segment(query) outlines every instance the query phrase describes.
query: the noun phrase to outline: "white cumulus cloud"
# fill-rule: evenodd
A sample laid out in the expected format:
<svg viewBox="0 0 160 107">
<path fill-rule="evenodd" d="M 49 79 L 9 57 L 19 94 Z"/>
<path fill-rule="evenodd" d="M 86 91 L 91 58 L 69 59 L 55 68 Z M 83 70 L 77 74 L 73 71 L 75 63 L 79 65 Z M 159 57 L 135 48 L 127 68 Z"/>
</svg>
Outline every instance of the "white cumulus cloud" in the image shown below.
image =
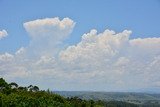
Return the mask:
<svg viewBox="0 0 160 107">
<path fill-rule="evenodd" d="M 6 30 L 2 30 L 1 32 L 0 30 L 0 40 L 8 35 L 7 31 Z"/>
<path fill-rule="evenodd" d="M 27 22 L 26 22 L 23 24 L 25 29 L 29 34 L 29 35 L 31 38 L 29 49 L 30 50 L 32 50 L 32 54 L 40 55 L 47 54 L 52 55 L 57 52 L 60 47 L 61 47 L 63 40 L 65 40 L 69 35 L 72 31 L 74 27 L 75 23 L 74 21 L 68 18 L 65 18 L 61 20 L 57 17 L 55 18 L 51 18 L 39 19 Z"/>
<path fill-rule="evenodd" d="M 119 54 L 120 50 L 125 47 L 128 42 L 129 36 L 131 32 L 126 30 L 121 33 L 115 34 L 115 32 L 114 31 L 106 30 L 103 33 L 97 34 L 97 31 L 95 30 L 91 30 L 91 32 L 83 35 L 82 38 L 81 42 L 74 46 L 69 46 L 66 50 L 61 52 L 60 55 L 60 56 L 62 60 L 71 61 L 78 60 L 78 59 L 83 61 L 84 60 L 94 60 L 98 62 L 102 61 L 109 61 L 110 59 L 111 58 L 117 54 Z"/>
<path fill-rule="evenodd" d="M 45 87 L 58 90 L 83 90 L 116 91 L 133 90 L 150 88 L 155 87 L 160 87 L 160 66 L 160 38 L 156 37 L 152 38 L 140 38 L 130 39 L 131 31 L 127 30 L 117 33 L 115 31 L 106 29 L 104 32 L 98 33 L 96 29 L 92 30 L 88 33 L 83 34 L 80 42 L 74 45 L 66 47 L 63 42 L 70 34 L 74 28 L 75 22 L 69 18 L 65 18 L 61 20 L 58 18 L 47 18 L 43 19 L 39 19 L 27 22 L 24 23 L 24 27 L 30 37 L 30 42 L 28 46 L 21 48 L 14 53 L 16 54 L 3 53 L 5 54 L 0 54 L 0 75 L 8 79 L 18 80 L 20 83 L 23 77 L 23 82 L 34 82 L 41 87 L 45 88 Z"/>
<path fill-rule="evenodd" d="M 109 30 L 105 30 L 104 32 L 97 34 L 97 30 L 92 30 L 88 33 L 83 35 L 81 40 L 78 44 L 71 46 L 68 47 L 60 52 L 59 57 L 60 59 L 66 67 L 65 70 L 68 69 L 68 71 L 72 71 L 72 69 L 75 74 L 81 75 L 82 73 L 85 78 L 86 75 L 86 79 L 78 80 L 81 81 L 87 80 L 90 83 L 104 84 L 100 86 L 103 90 L 103 87 L 111 87 L 105 89 L 108 90 L 112 91 L 112 89 L 118 90 L 123 89 L 128 89 L 152 87 L 152 85 L 160 81 L 159 76 L 156 74 L 159 74 L 160 68 L 156 65 L 159 63 L 160 47 L 160 38 L 148 38 L 140 39 L 142 38 L 134 39 L 129 39 L 131 32 L 132 31 L 125 30 L 122 32 L 117 34 L 113 31 Z M 75 78 L 78 78 L 78 75 L 74 75 Z M 155 78 L 157 79 L 153 79 L 153 75 Z M 121 85 L 123 82 L 123 86 Z"/>
</svg>

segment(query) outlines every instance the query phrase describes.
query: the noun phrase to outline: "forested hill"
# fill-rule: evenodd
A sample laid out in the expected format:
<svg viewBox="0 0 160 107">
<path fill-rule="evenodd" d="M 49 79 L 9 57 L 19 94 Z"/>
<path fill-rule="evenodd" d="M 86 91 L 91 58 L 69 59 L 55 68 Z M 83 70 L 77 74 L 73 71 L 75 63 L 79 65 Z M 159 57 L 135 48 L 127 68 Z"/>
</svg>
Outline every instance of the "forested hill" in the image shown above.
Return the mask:
<svg viewBox="0 0 160 107">
<path fill-rule="evenodd" d="M 49 90 L 40 90 L 38 86 L 28 85 L 30 86 L 25 87 L 19 86 L 16 82 L 8 83 L 2 78 L 0 78 L 0 107 L 153 107 L 160 107 L 159 104 L 154 105 L 152 104 L 142 105 L 134 104 L 129 102 L 121 101 L 106 101 L 90 99 L 82 99 L 78 97 L 75 96 L 77 95 L 68 98 L 61 96 L 58 94 Z"/>
<path fill-rule="evenodd" d="M 137 100 L 141 101 L 148 100 L 159 100 L 160 102 L 160 94 L 143 93 L 129 92 L 100 92 L 84 91 L 55 91 L 55 93 L 59 94 L 65 97 L 69 97 L 78 96 L 80 98 L 84 99 L 88 100 L 86 99 L 101 100 L 106 100 L 104 101 L 113 100 L 121 101 L 128 100 Z"/>
<path fill-rule="evenodd" d="M 81 100 L 81 99 L 77 97 L 69 98 L 65 98 L 48 90 L 47 91 L 43 90 L 40 90 L 38 86 L 35 86 L 31 85 L 27 87 L 18 86 L 18 84 L 14 82 L 10 83 L 8 83 L 2 78 L 0 78 L 0 107 L 104 107 L 104 103 L 100 101 L 95 101 L 91 100 L 85 101 L 87 100 Z"/>
<path fill-rule="evenodd" d="M 114 101 L 119 101 L 126 102 L 138 105 L 141 107 L 142 107 L 143 104 L 144 106 L 145 107 L 152 107 L 152 106 L 156 107 L 160 107 L 160 94 L 143 93 L 127 92 L 95 92 L 87 91 L 89 92 L 85 91 L 57 91 L 54 93 L 56 93 L 65 97 L 71 97 L 76 96 L 82 99 L 88 100 L 88 99 L 96 101 L 100 100 L 105 102 Z"/>
<path fill-rule="evenodd" d="M 0 107 L 124 107 L 124 105 L 127 107 L 137 107 L 137 105 L 124 102 L 103 102 L 99 100 L 100 101 L 88 100 L 83 100 L 77 97 L 66 98 L 52 92 L 48 90 L 46 91 L 44 90 L 40 90 L 38 86 L 29 85 L 28 87 L 23 87 L 14 82 L 11 83 L 7 83 L 3 78 L 0 78 Z"/>
</svg>

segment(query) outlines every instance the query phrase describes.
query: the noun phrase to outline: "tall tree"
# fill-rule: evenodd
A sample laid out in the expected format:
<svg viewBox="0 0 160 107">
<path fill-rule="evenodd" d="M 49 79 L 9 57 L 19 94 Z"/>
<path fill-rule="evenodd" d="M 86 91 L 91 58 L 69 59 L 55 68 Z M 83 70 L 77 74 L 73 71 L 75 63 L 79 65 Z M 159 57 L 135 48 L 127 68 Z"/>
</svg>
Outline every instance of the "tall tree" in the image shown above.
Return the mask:
<svg viewBox="0 0 160 107">
<path fill-rule="evenodd" d="M 32 90 L 36 92 L 39 91 L 39 87 L 37 86 L 33 86 Z"/>
<path fill-rule="evenodd" d="M 8 85 L 12 88 L 18 88 L 18 84 L 14 82 L 12 82 Z"/>
<path fill-rule="evenodd" d="M 32 91 L 33 87 L 33 85 L 29 85 L 28 88 L 29 91 Z"/>
<path fill-rule="evenodd" d="M 6 81 L 2 78 L 0 78 L 0 90 L 1 90 L 7 87 L 8 85 Z"/>
</svg>

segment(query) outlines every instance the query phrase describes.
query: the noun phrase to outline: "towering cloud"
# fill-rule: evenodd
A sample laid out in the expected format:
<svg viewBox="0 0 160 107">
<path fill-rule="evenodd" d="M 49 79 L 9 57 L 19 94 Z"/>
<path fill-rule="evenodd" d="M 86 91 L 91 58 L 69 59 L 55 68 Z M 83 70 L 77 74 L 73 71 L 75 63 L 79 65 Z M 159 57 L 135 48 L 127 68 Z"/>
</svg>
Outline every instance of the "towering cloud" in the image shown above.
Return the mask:
<svg viewBox="0 0 160 107">
<path fill-rule="evenodd" d="M 132 89 L 137 88 L 156 87 L 160 80 L 158 75 L 160 74 L 160 69 L 157 65 L 159 64 L 160 48 L 160 38 L 148 38 L 140 39 L 142 38 L 134 39 L 129 39 L 131 31 L 124 30 L 122 33 L 116 33 L 110 30 L 106 30 L 102 33 L 98 34 L 96 30 L 91 30 L 90 33 L 84 34 L 81 40 L 78 44 L 71 46 L 60 52 L 60 56 L 59 57 L 66 67 L 65 69 L 70 69 L 67 71 L 73 71 L 73 77 L 78 78 L 78 76 L 82 75 L 81 79 L 76 81 L 82 81 L 84 80 L 90 83 L 101 84 L 100 86 L 96 86 L 105 90 L 104 87 L 108 90 L 113 91 L 113 89 L 117 90 L 122 89 Z"/>
<path fill-rule="evenodd" d="M 160 88 L 160 38 L 144 38 L 130 39 L 131 31 L 125 29 L 123 32 L 117 33 L 113 31 L 108 29 L 101 33 L 97 33 L 97 30 L 93 29 L 88 33 L 82 35 L 81 41 L 77 44 L 65 47 L 63 42 L 70 34 L 74 28 L 75 22 L 68 18 L 65 18 L 61 20 L 58 18 L 48 18 L 44 19 L 40 19 L 24 23 L 24 28 L 28 33 L 30 37 L 30 43 L 27 47 L 23 47 L 18 50 L 12 55 L 8 53 L 0 54 L 0 74 L 5 77 L 9 79 L 14 79 L 23 80 L 19 77 L 23 77 L 26 82 L 33 81 L 43 87 L 50 87 L 51 89 L 56 87 L 56 90 L 90 90 L 117 91 L 121 91 L 128 90 L 133 91 L 139 89 L 144 89 L 157 87 Z M 52 87 L 51 84 L 55 84 Z"/>
<path fill-rule="evenodd" d="M 8 35 L 7 31 L 6 30 L 2 30 L 1 32 L 0 30 L 0 40 Z"/>
<path fill-rule="evenodd" d="M 60 54 L 62 60 L 71 61 L 82 60 L 83 63 L 83 60 L 92 60 L 98 62 L 104 61 L 108 61 L 113 57 L 120 53 L 121 50 L 127 46 L 130 33 L 132 32 L 126 30 L 121 33 L 117 34 L 116 35 L 114 31 L 106 30 L 102 33 L 99 34 L 98 35 L 96 30 L 91 30 L 91 32 L 83 35 L 82 38 L 81 42 L 79 43 L 75 46 L 69 46 L 66 50 L 61 52 L 61 56 Z"/>
<path fill-rule="evenodd" d="M 33 53 L 37 55 L 41 55 L 45 54 L 49 55 L 47 54 L 53 55 L 53 53 L 57 52 L 57 51 L 60 47 L 64 39 L 65 40 L 67 38 L 72 31 L 73 27 L 74 29 L 75 22 L 68 18 L 64 18 L 63 20 L 59 20 L 59 18 L 57 17 L 55 18 L 51 18 L 39 19 L 32 21 L 26 22 L 22 25 L 24 25 L 24 27 L 29 34 L 29 35 L 31 38 L 30 44 L 29 48 L 32 49 Z"/>
</svg>

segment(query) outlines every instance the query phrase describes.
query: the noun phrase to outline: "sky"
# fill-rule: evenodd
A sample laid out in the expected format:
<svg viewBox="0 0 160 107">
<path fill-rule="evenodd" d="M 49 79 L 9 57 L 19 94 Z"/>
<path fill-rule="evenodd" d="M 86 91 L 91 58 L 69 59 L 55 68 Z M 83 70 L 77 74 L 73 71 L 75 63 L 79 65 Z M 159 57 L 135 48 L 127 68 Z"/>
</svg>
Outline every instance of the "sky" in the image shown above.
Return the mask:
<svg viewBox="0 0 160 107">
<path fill-rule="evenodd" d="M 30 85 L 30 84 L 37 85 L 42 89 L 60 90 L 79 91 L 148 91 L 159 92 L 160 86 L 160 20 L 160 1 L 158 0 L 99 0 L 83 0 L 79 1 L 73 0 L 26 0 L 28 1 L 20 0 L 11 1 L 7 0 L 0 0 L 0 8 L 1 12 L 0 19 L 0 77 L 5 78 L 8 82 L 14 81 L 23 86 Z"/>
</svg>

